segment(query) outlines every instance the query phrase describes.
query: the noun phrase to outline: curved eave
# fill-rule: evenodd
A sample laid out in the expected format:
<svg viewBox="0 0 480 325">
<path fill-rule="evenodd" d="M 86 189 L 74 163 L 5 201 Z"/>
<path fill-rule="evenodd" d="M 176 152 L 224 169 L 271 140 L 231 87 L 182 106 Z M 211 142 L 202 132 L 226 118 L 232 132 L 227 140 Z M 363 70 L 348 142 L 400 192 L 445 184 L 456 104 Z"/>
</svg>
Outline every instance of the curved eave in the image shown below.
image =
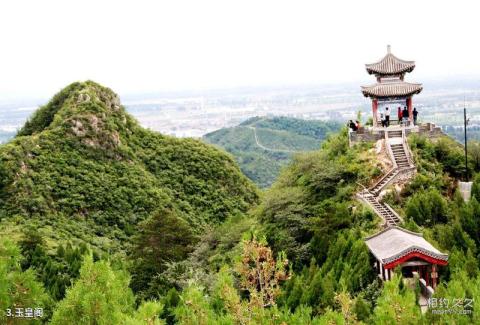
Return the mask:
<svg viewBox="0 0 480 325">
<path fill-rule="evenodd" d="M 413 258 L 419 258 L 431 264 L 446 265 L 448 264 L 448 255 L 435 253 L 420 247 L 413 246 L 391 257 L 382 260 L 382 263 L 386 269 L 394 268 L 399 265 Z"/>
<path fill-rule="evenodd" d="M 372 75 L 372 74 L 380 76 L 401 75 L 399 74 L 409 73 L 413 71 L 415 67 L 415 64 L 412 65 L 401 69 L 396 69 L 392 71 L 388 71 L 383 69 L 377 69 L 373 67 L 372 68 L 366 67 L 368 74 Z"/>
<path fill-rule="evenodd" d="M 403 82 L 399 82 L 397 83 L 379 83 L 369 86 L 361 86 L 362 93 L 366 97 L 378 98 L 401 97 L 411 96 L 415 94 L 419 94 L 423 89 L 422 84 L 409 83 Z"/>
<path fill-rule="evenodd" d="M 415 61 L 410 61 L 402 60 L 396 57 L 393 54 L 389 53 L 379 61 L 375 63 L 370 64 L 366 64 L 366 69 L 369 74 L 381 75 L 382 76 L 403 74 L 408 72 L 412 72 L 415 67 Z"/>
</svg>

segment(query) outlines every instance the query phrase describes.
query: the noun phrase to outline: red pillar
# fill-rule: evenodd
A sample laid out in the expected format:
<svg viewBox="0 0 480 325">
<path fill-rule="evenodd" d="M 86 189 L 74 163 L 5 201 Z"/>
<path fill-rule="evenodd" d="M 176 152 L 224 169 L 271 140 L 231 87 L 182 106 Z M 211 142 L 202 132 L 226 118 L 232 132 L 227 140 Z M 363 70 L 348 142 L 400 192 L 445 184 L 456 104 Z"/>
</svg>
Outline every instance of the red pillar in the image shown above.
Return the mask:
<svg viewBox="0 0 480 325">
<path fill-rule="evenodd" d="M 432 281 L 432 285 L 431 285 L 434 290 L 436 289 L 437 283 L 438 274 L 437 271 L 436 264 L 433 264 L 432 267 L 432 271 L 431 275 Z"/>
<path fill-rule="evenodd" d="M 373 122 L 373 126 L 377 126 L 380 121 L 377 120 L 377 118 L 378 102 L 376 98 L 374 99 L 372 99 L 372 106 Z"/>
<path fill-rule="evenodd" d="M 413 122 L 413 115 L 412 98 L 410 97 L 408 98 L 407 99 L 407 103 L 409 118 L 410 124 L 414 123 Z"/>
</svg>

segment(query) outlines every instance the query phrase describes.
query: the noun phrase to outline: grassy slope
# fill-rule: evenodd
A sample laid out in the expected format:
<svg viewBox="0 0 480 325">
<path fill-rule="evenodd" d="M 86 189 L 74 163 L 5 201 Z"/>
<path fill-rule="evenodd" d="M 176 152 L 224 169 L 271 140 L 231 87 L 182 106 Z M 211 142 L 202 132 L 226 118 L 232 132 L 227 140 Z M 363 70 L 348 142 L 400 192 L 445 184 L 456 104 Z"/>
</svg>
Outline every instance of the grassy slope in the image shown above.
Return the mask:
<svg viewBox="0 0 480 325">
<path fill-rule="evenodd" d="M 198 232 L 205 224 L 221 222 L 231 215 L 245 212 L 257 199 L 256 187 L 241 174 L 232 158 L 218 150 L 197 140 L 172 138 L 141 128 L 120 104 L 117 96 L 109 89 L 89 81 L 82 83 L 75 83 L 65 88 L 46 105 L 40 108 L 12 141 L 0 147 L 0 217 L 4 231 L 14 237 L 23 224 L 38 227 L 44 235 L 54 241 L 68 239 L 85 241 L 102 248 L 116 247 L 134 232 L 136 224 L 160 207 L 170 207 L 187 220 Z"/>
<path fill-rule="evenodd" d="M 235 127 L 222 129 L 205 135 L 204 139 L 208 142 L 218 145 L 235 156 L 244 174 L 254 181 L 261 187 L 268 187 L 274 182 L 282 167 L 289 163 L 296 152 L 311 151 L 319 148 L 321 141 L 325 139 L 328 133 L 337 131 L 341 126 L 334 122 L 310 121 L 284 117 L 262 118 L 257 117 L 250 119 Z M 254 131 L 255 127 L 259 143 L 270 150 L 266 150 L 258 146 L 255 140 Z"/>
</svg>

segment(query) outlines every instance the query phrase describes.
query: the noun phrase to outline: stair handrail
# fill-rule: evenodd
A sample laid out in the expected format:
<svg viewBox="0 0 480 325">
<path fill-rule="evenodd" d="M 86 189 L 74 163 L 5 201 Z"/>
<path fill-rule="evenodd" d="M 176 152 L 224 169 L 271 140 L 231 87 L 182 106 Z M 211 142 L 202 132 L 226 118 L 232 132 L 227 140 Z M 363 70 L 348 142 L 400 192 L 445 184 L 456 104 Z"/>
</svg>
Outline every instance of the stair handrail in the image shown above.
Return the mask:
<svg viewBox="0 0 480 325">
<path fill-rule="evenodd" d="M 393 165 L 393 168 L 398 168 L 398 166 L 395 160 L 395 158 L 392 150 L 390 145 L 388 141 L 388 131 L 385 131 L 385 145 L 387 149 L 388 154 Z"/>
<path fill-rule="evenodd" d="M 356 184 L 361 186 L 362 188 L 370 193 L 371 193 L 369 189 L 365 186 L 362 184 L 358 182 L 355 182 Z"/>
<path fill-rule="evenodd" d="M 412 154 L 409 145 L 407 141 L 406 132 L 405 134 L 405 129 L 402 129 L 402 144 L 404 148 L 407 158 L 408 161 L 410 166 L 414 166 L 414 165 Z"/>
<path fill-rule="evenodd" d="M 395 210 L 390 207 L 387 203 L 383 202 L 383 203 L 388 209 L 393 214 L 402 222 L 403 222 L 403 218 L 401 217 L 400 216 Z"/>
<path fill-rule="evenodd" d="M 378 185 L 392 173 L 398 173 L 397 168 L 393 167 L 386 173 L 372 186 L 371 186 L 369 190 L 373 192 L 373 189 Z M 385 187 L 390 183 L 390 182 L 391 181 L 387 182 L 379 188 L 376 192 L 378 192 Z M 391 179 L 393 180 L 395 176 Z"/>
</svg>

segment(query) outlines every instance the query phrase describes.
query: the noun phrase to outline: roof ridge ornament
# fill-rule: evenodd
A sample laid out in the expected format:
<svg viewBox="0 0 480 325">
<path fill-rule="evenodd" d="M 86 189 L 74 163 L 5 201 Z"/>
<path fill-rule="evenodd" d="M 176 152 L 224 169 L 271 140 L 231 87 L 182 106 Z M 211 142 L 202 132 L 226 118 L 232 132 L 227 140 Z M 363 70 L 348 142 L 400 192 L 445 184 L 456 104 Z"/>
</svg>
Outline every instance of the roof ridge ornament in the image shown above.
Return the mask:
<svg viewBox="0 0 480 325">
<path fill-rule="evenodd" d="M 387 45 L 387 53 L 390 54 L 391 54 L 391 45 Z"/>
</svg>

